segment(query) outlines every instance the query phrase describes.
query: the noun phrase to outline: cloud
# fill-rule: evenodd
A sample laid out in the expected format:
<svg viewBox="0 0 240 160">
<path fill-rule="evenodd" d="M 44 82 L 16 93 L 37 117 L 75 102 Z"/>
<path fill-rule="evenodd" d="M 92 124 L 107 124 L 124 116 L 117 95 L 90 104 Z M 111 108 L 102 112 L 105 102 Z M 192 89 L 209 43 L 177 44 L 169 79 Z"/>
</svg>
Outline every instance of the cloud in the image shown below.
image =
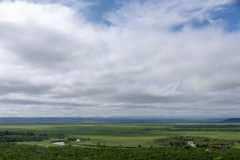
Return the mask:
<svg viewBox="0 0 240 160">
<path fill-rule="evenodd" d="M 95 104 L 83 104 L 73 103 L 57 102 L 51 102 L 37 101 L 29 100 L 13 99 L 0 99 L 0 103 L 14 104 L 19 105 L 38 105 L 36 106 L 47 105 L 59 106 L 63 106 L 67 108 L 72 107 L 81 107 L 79 108 L 84 107 L 95 106 Z"/>
<path fill-rule="evenodd" d="M 228 114 L 235 114 L 234 110 L 239 103 L 240 85 L 239 78 L 240 58 L 238 41 L 240 34 L 239 30 L 232 32 L 224 31 L 224 23 L 220 23 L 211 18 L 212 12 L 219 10 L 224 11 L 225 7 L 234 2 L 229 0 L 211 1 L 191 1 L 187 0 L 177 1 L 160 1 L 150 0 L 140 1 L 121 1 L 119 9 L 106 13 L 105 17 L 112 25 L 94 23 L 88 20 L 86 13 L 90 12 L 89 3 L 80 0 L 76 9 L 72 4 L 78 1 L 56 1 L 45 1 L 40 3 L 35 1 L 4 1 L 0 3 L 0 95 L 1 111 L 6 115 L 35 115 L 39 112 L 43 116 L 50 116 L 49 112 L 54 111 L 54 115 L 59 116 L 75 115 L 86 116 L 133 115 L 177 115 L 194 114 L 195 109 L 200 111 L 196 114 L 203 114 L 207 111 L 216 110 L 216 114 L 221 114 L 228 108 Z M 203 27 L 195 27 L 192 22 L 208 20 L 210 23 Z M 177 25 L 182 25 L 183 29 L 176 31 L 171 29 Z"/>
<path fill-rule="evenodd" d="M 51 86 L 45 85 L 38 85 L 32 84 L 28 82 L 28 84 L 26 81 L 12 80 L 10 79 L 6 80 L 1 79 L 0 90 L 0 95 L 2 95 L 14 93 L 22 94 L 33 95 L 37 95 L 46 94 L 50 92 L 51 88 Z"/>
<path fill-rule="evenodd" d="M 211 0 L 205 0 L 201 1 L 195 0 L 192 1 L 186 0 L 171 1 L 165 0 L 157 1 L 159 0 L 146 0 L 142 1 L 138 0 L 130 1 L 124 1 L 121 3 L 122 7 L 119 10 L 110 12 L 105 15 L 106 19 L 115 25 L 128 26 L 133 26 L 150 27 L 167 28 L 171 26 L 182 24 L 191 23 L 191 21 L 197 21 L 201 22 L 205 20 L 213 21 L 211 17 L 210 12 L 218 11 L 223 9 L 222 6 L 227 5 L 234 2 L 230 0 L 221 0 L 217 1 Z"/>
</svg>

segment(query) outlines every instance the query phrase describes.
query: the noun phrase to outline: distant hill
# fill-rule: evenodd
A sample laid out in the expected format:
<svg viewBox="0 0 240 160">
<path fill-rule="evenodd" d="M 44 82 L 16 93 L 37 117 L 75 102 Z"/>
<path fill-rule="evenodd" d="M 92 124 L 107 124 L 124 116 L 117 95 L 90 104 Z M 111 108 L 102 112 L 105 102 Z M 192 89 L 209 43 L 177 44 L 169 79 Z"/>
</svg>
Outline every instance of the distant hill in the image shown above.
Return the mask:
<svg viewBox="0 0 240 160">
<path fill-rule="evenodd" d="M 228 119 L 227 119 L 221 122 L 224 123 L 240 123 L 240 118 L 230 118 Z"/>
<path fill-rule="evenodd" d="M 109 117 L 0 117 L 0 122 L 124 122 L 122 123 L 131 122 L 135 123 L 152 122 L 190 122 L 190 120 L 180 119 L 170 119 L 152 118 L 141 118 L 137 117 L 131 118 L 127 117 L 123 118 Z"/>
<path fill-rule="evenodd" d="M 209 118 L 211 119 L 207 119 L 207 121 L 220 122 L 221 122 L 227 119 L 228 118 Z"/>
<path fill-rule="evenodd" d="M 119 122 L 126 123 L 130 122 L 135 123 L 145 123 L 149 122 L 154 123 L 152 122 L 161 123 L 176 123 L 174 122 L 183 123 L 217 123 L 222 122 L 227 118 L 217 118 L 209 119 L 189 118 L 163 118 L 151 116 L 122 116 L 102 117 L 83 117 L 77 116 L 79 117 L 0 117 L 0 122 L 41 122 L 39 123 L 48 122 Z"/>
</svg>

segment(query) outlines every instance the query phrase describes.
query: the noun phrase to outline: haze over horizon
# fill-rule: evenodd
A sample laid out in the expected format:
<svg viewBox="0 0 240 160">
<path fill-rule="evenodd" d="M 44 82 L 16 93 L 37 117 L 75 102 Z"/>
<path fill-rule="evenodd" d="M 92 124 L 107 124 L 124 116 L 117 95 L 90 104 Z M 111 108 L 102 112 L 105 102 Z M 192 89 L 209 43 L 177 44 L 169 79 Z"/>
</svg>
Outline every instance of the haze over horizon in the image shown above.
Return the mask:
<svg viewBox="0 0 240 160">
<path fill-rule="evenodd" d="M 142 116 L 189 117 L 240 117 L 240 2 L 236 0 L 119 0 L 44 0 L 40 1 L 34 0 L 0 0 L 0 117 L 33 117 L 76 116 L 89 117 L 98 116 L 102 117 L 113 116 Z"/>
</svg>

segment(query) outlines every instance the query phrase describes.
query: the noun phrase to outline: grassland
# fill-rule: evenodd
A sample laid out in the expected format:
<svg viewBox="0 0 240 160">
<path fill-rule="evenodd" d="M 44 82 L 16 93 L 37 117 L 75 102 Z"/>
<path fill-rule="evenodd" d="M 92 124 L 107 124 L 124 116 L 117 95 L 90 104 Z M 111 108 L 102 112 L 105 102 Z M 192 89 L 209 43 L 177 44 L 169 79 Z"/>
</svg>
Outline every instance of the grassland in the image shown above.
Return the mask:
<svg viewBox="0 0 240 160">
<path fill-rule="evenodd" d="M 235 139 L 240 140 L 240 124 L 204 123 L 108 123 L 96 123 L 90 122 L 92 123 L 0 123 L 0 131 L 4 131 L 6 130 L 11 131 L 32 132 L 36 134 L 64 134 L 66 138 L 72 137 L 79 138 L 90 138 L 90 141 L 80 142 L 71 142 L 71 144 L 84 145 L 95 145 L 99 143 L 106 146 L 117 146 L 121 145 L 127 147 L 136 147 L 140 144 L 144 147 L 148 147 L 153 146 L 157 147 L 158 144 L 153 143 L 153 139 L 160 138 L 170 137 L 175 136 L 194 136 L 209 137 L 223 139 L 228 139 L 230 140 Z M 19 142 L 19 144 L 25 144 L 47 146 L 54 146 L 50 141 L 62 141 L 56 138 L 46 140 L 39 142 Z M 240 144 L 236 144 L 235 147 L 240 149 Z"/>
</svg>

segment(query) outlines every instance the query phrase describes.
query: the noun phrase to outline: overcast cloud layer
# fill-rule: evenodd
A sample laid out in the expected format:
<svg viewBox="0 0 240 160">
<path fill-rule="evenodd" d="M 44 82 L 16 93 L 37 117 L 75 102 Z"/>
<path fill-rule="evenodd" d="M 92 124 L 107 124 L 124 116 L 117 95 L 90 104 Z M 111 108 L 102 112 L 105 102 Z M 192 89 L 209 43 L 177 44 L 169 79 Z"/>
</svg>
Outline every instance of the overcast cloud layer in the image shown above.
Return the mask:
<svg viewBox="0 0 240 160">
<path fill-rule="evenodd" d="M 0 1 L 0 116 L 101 116 L 124 115 L 193 116 L 239 116 L 240 110 L 240 29 L 229 32 L 225 29 L 228 24 L 222 19 L 213 19 L 212 14 L 217 11 L 228 12 L 227 6 L 236 2 L 229 0 L 148 0 L 118 1 L 118 7 L 110 12 L 103 13 L 103 19 L 109 23 L 96 23 L 88 20 L 91 13 L 91 6 L 99 4 L 80 1 L 40 1 L 11 1 Z M 203 26 L 192 25 L 206 21 L 209 23 Z M 175 28 L 181 26 L 180 30 Z"/>
</svg>

